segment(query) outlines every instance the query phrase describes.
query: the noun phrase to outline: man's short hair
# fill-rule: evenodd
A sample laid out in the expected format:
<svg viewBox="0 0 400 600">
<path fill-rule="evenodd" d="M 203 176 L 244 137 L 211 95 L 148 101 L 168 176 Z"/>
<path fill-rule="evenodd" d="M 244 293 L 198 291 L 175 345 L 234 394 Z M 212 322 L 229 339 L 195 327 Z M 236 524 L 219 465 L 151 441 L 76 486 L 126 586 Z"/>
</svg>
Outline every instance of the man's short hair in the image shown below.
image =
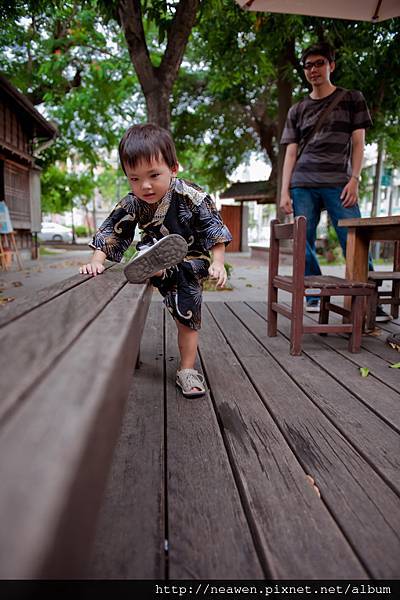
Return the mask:
<svg viewBox="0 0 400 600">
<path fill-rule="evenodd" d="M 175 145 L 171 135 L 166 129 L 151 123 L 140 125 L 135 125 L 131 127 L 126 131 L 119 144 L 119 155 L 122 168 L 126 175 L 125 166 L 133 168 L 139 163 L 143 161 L 149 163 L 153 160 L 159 160 L 161 156 L 169 168 L 174 168 L 177 164 L 177 159 Z"/>
<path fill-rule="evenodd" d="M 323 42 L 322 43 L 314 44 L 306 48 L 303 52 L 301 57 L 301 61 L 303 65 L 306 61 L 307 57 L 311 55 L 320 55 L 328 59 L 329 63 L 335 62 L 335 51 L 331 45 L 327 43 Z"/>
</svg>

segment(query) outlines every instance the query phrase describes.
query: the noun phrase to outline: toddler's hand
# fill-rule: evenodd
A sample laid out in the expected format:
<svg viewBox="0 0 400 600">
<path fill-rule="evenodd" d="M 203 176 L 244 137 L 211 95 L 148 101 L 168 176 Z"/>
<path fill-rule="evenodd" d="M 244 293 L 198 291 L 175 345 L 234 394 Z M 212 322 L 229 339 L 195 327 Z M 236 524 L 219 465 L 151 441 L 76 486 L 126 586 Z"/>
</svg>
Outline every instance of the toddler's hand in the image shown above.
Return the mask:
<svg viewBox="0 0 400 600">
<path fill-rule="evenodd" d="M 80 274 L 90 274 L 94 276 L 103 273 L 105 269 L 104 265 L 101 262 L 93 261 L 92 262 L 82 265 L 79 270 Z"/>
<path fill-rule="evenodd" d="M 208 270 L 209 274 L 213 279 L 217 279 L 217 287 L 224 287 L 227 280 L 227 274 L 223 263 L 218 262 L 214 261 L 210 266 Z"/>
</svg>

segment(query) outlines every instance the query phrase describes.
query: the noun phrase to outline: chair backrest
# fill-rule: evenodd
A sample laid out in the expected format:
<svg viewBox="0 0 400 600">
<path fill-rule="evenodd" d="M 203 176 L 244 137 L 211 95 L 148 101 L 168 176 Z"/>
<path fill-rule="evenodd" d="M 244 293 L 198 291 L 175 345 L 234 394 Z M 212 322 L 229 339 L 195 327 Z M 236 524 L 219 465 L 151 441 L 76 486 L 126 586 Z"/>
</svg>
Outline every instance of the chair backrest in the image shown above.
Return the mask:
<svg viewBox="0 0 400 600">
<path fill-rule="evenodd" d="M 304 280 L 306 242 L 306 233 L 307 221 L 305 216 L 300 216 L 295 218 L 293 223 L 282 223 L 277 219 L 272 220 L 270 226 L 271 231 L 270 236 L 269 276 L 273 277 L 278 274 L 279 266 L 280 240 L 289 240 L 293 239 L 293 277 L 294 283 L 299 283 Z"/>
</svg>

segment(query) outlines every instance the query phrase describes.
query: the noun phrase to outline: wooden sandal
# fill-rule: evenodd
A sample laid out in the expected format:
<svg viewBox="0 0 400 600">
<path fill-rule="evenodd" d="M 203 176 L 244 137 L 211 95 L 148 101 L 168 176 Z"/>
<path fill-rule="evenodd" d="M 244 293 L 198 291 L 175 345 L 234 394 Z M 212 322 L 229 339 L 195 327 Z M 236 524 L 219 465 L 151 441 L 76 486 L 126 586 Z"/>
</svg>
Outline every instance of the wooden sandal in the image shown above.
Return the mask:
<svg viewBox="0 0 400 600">
<path fill-rule="evenodd" d="M 177 371 L 176 378 L 176 384 L 181 388 L 182 394 L 186 397 L 196 397 L 204 395 L 206 391 L 205 386 L 205 381 L 204 376 L 200 374 L 197 370 L 193 369 L 183 369 Z M 197 388 L 199 389 L 192 389 Z"/>
</svg>

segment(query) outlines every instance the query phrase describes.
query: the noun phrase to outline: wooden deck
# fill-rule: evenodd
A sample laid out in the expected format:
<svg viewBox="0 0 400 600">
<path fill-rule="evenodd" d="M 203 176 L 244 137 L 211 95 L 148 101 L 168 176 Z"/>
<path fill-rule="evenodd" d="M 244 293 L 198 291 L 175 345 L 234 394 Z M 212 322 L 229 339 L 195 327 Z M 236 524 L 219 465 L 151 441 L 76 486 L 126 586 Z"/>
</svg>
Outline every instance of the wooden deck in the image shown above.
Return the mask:
<svg viewBox="0 0 400 600">
<path fill-rule="evenodd" d="M 400 331 L 399 323 L 385 324 L 380 337 L 364 336 L 361 354 L 348 354 L 345 336 L 305 336 L 303 356 L 290 357 L 288 337 L 289 320 L 279 319 L 279 337 L 269 339 L 266 334 L 266 303 L 214 302 L 204 306 L 199 360 L 211 392 L 203 399 L 185 400 L 175 388 L 174 377 L 178 362 L 174 323 L 157 302 L 152 303 L 142 342 L 141 364 L 132 381 L 131 392 L 98 526 L 95 550 L 88 573 L 88 578 L 177 579 L 395 579 L 400 577 L 400 371 L 388 366 L 400 360 L 400 355 L 384 344 L 387 331 Z M 358 367 L 369 367 L 370 376 L 361 378 Z M 307 476 L 315 479 L 315 489 Z"/>
</svg>

